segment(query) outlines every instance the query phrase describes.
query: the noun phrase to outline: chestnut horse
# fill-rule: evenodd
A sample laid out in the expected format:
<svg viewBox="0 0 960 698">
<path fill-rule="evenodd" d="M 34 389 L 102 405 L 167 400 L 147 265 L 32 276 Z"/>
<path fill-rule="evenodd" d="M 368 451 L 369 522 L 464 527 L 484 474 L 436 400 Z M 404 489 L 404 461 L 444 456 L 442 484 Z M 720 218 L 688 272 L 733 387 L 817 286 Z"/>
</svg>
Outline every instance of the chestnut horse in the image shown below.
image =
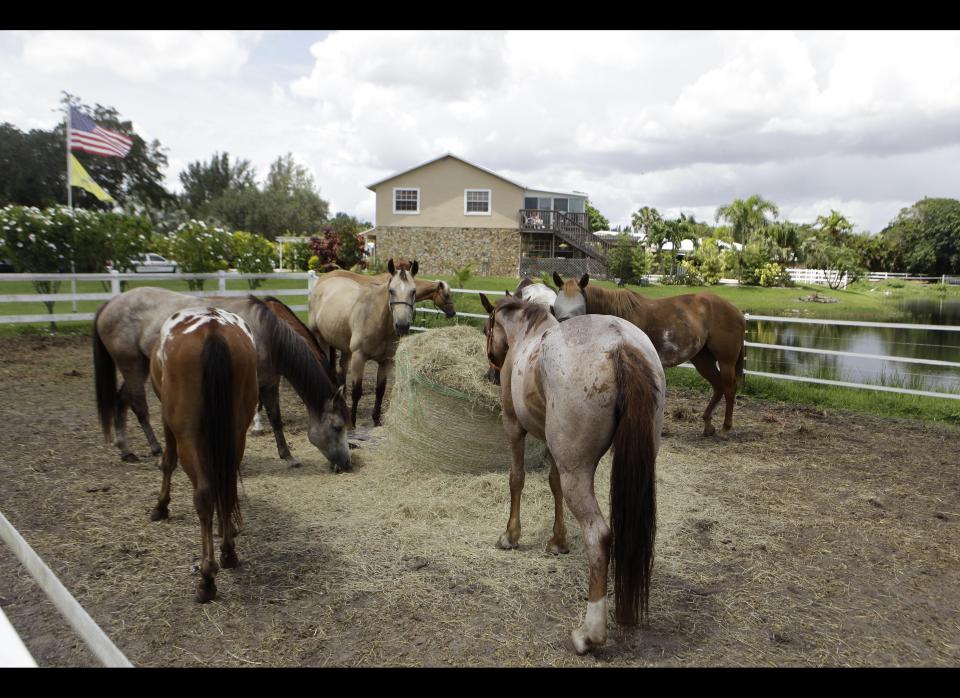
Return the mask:
<svg viewBox="0 0 960 698">
<path fill-rule="evenodd" d="M 256 408 L 258 390 L 256 345 L 253 334 L 243 319 L 232 313 L 210 307 L 197 307 L 176 311 L 164 322 L 150 361 L 150 377 L 153 388 L 161 402 L 165 443 L 161 463 L 163 477 L 159 500 L 150 517 L 155 521 L 169 516 L 170 480 L 178 461 L 193 485 L 195 507 L 200 520 L 202 548 L 201 576 L 195 600 L 204 603 L 216 597 L 215 577 L 219 568 L 214 558 L 213 517 L 217 513 L 222 538 L 220 566 L 233 569 L 238 563 L 234 542 L 240 520 L 237 489 L 240 465 L 245 449 L 246 432 Z"/>
<path fill-rule="evenodd" d="M 565 281 L 554 271 L 554 280 L 561 290 L 554 305 L 554 313 L 559 321 L 587 313 L 613 315 L 627 320 L 645 332 L 653 343 L 664 367 L 676 366 L 689 360 L 713 388 L 713 395 L 703 415 L 705 437 L 715 434 L 711 416 L 722 396 L 726 399 L 726 410 L 722 430 L 726 434 L 732 427 L 736 392 L 743 384 L 745 353 L 744 340 L 746 325 L 744 314 L 731 303 L 708 291 L 657 299 L 646 298 L 628 289 L 607 289 L 588 284 L 589 276 L 585 273 L 578 283 L 572 279 Z"/>
<path fill-rule="evenodd" d="M 524 481 L 524 440 L 528 433 L 547 442 L 551 465 L 549 480 L 555 503 L 554 529 L 547 550 L 554 553 L 568 553 L 562 503 L 564 499 L 580 524 L 589 563 L 589 591 L 585 622 L 571 634 L 575 649 L 581 654 L 606 643 L 606 602 L 608 562 L 614 559 L 615 618 L 620 625 L 634 625 L 646 615 L 655 541 L 655 466 L 663 420 L 665 389 L 664 373 L 653 345 L 644 333 L 623 319 L 589 314 L 560 324 L 545 306 L 508 295 L 493 306 L 483 293 L 480 298 L 489 315 L 485 329 L 489 361 L 501 369 L 502 420 L 513 456 L 510 478 L 511 507 L 507 528 L 496 544 L 501 549 L 517 548 L 520 533 L 519 505 Z M 614 451 L 610 485 L 610 527 L 604 520 L 594 492 L 594 477 L 599 461 L 612 445 Z"/>
<path fill-rule="evenodd" d="M 413 319 L 416 299 L 415 277 L 418 270 L 418 262 L 395 264 L 391 258 L 388 263 L 389 278 L 388 282 L 372 284 L 330 274 L 323 274 L 311 289 L 308 305 L 308 327 L 315 335 L 322 349 L 328 354 L 331 370 L 336 364 L 336 349 L 347 355 L 349 364 L 343 381 L 352 383 L 352 403 L 350 415 L 350 428 L 355 429 L 358 403 L 362 394 L 363 372 L 366 360 L 375 360 L 378 364 L 376 394 L 372 417 L 376 427 L 381 424 L 381 409 L 387 378 L 392 367 L 399 337 L 407 334 Z"/>
</svg>

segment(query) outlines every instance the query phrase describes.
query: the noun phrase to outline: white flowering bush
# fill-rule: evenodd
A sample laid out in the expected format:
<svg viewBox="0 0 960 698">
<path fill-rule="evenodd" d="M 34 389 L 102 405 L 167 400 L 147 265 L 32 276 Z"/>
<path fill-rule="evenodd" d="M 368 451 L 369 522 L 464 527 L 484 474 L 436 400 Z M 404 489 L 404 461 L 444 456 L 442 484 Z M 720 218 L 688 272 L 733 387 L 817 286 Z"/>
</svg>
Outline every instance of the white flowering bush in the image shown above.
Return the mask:
<svg viewBox="0 0 960 698">
<path fill-rule="evenodd" d="M 196 220 L 191 220 L 179 226 L 173 234 L 169 236 L 162 248 L 176 260 L 180 269 L 187 273 L 210 273 L 228 269 L 231 257 L 232 235 L 225 229 Z M 189 287 L 193 290 L 203 290 L 205 280 L 188 280 Z"/>
<path fill-rule="evenodd" d="M 232 236 L 232 258 L 233 266 L 242 273 L 269 273 L 274 271 L 274 260 L 277 254 L 274 245 L 261 235 L 243 231 L 235 231 Z M 259 287 L 262 283 L 262 279 L 248 279 L 248 284 L 251 289 Z"/>
</svg>

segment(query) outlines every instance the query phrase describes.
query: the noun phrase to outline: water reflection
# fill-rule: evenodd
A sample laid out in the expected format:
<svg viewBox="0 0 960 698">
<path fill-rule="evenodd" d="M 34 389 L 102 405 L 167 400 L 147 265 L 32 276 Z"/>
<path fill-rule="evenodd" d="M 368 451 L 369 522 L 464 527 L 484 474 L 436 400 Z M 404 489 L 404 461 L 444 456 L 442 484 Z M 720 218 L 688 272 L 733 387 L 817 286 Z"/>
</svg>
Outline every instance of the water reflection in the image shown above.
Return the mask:
<svg viewBox="0 0 960 698">
<path fill-rule="evenodd" d="M 960 363 L 960 333 L 932 330 L 922 330 L 780 323 L 765 321 L 749 321 L 747 339 L 752 342 L 843 351 L 857 353 L 931 359 Z M 747 369 L 804 376 L 945 392 L 960 392 L 960 368 L 907 363 L 862 357 L 852 357 L 795 352 L 751 347 L 748 351 Z M 914 300 L 902 301 L 903 317 L 900 321 L 918 324 L 940 324 L 960 326 L 960 301 Z"/>
</svg>

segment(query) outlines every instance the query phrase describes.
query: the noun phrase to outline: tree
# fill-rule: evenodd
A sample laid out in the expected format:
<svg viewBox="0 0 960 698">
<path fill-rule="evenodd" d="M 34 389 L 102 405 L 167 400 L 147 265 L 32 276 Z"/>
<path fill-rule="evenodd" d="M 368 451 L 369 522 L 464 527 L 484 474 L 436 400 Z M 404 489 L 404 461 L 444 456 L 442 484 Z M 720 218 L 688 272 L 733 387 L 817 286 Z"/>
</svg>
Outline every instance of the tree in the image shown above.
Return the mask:
<svg viewBox="0 0 960 698">
<path fill-rule="evenodd" d="M 44 208 L 66 203 L 65 167 L 63 138 L 54 131 L 44 131 L 35 129 L 26 134 L 9 123 L 0 124 L 0 171 L 4 172 L 0 180 L 0 205 L 14 204 Z"/>
<path fill-rule="evenodd" d="M 744 245 L 756 231 L 770 223 L 765 216 L 769 213 L 775 218 L 779 215 L 778 207 L 772 202 L 768 201 L 756 194 L 745 199 L 736 199 L 728 205 L 719 207 L 716 213 L 716 221 L 725 220 L 730 224 L 733 240 Z"/>
<path fill-rule="evenodd" d="M 602 215 L 599 211 L 590 204 L 588 199 L 585 206 L 585 210 L 588 216 L 590 231 L 593 232 L 609 230 L 609 222 L 607 218 Z"/>
<path fill-rule="evenodd" d="M 897 245 L 903 253 L 905 270 L 911 273 L 929 275 L 960 274 L 960 200 L 944 198 L 924 198 L 910 207 L 902 209 L 895 219 L 881 234 L 886 239 Z"/>
<path fill-rule="evenodd" d="M 232 263 L 235 268 L 242 273 L 269 273 L 274 271 L 274 246 L 263 237 L 254 233 L 235 231 L 232 235 L 231 247 Z M 253 290 L 262 284 L 263 279 L 247 279 L 248 286 Z"/>
<path fill-rule="evenodd" d="M 256 188 L 255 171 L 248 160 L 239 159 L 231 166 L 229 154 L 215 152 L 208 164 L 198 161 L 189 164 L 186 170 L 180 173 L 179 178 L 185 190 L 181 198 L 186 209 L 190 215 L 198 215 L 203 206 L 222 196 L 229 191 L 251 188 Z"/>
<path fill-rule="evenodd" d="M 655 247 L 657 259 L 662 268 L 661 250 L 663 246 L 669 239 L 669 231 L 664 220 L 656 208 L 646 206 L 633 213 L 631 219 L 633 228 L 643 236 L 642 244 Z"/>
<path fill-rule="evenodd" d="M 619 287 L 634 281 L 633 256 L 634 244 L 626 233 L 621 233 L 617 235 L 615 246 L 607 252 L 607 268 L 610 275 L 617 279 Z"/>
<path fill-rule="evenodd" d="M 222 228 L 213 226 L 194 219 L 179 228 L 168 240 L 168 250 L 183 271 L 189 273 L 210 273 L 228 269 L 229 265 L 228 261 L 232 255 L 231 249 L 232 235 Z M 191 290 L 202 290 L 205 282 L 202 278 L 198 280 L 187 280 Z"/>
</svg>

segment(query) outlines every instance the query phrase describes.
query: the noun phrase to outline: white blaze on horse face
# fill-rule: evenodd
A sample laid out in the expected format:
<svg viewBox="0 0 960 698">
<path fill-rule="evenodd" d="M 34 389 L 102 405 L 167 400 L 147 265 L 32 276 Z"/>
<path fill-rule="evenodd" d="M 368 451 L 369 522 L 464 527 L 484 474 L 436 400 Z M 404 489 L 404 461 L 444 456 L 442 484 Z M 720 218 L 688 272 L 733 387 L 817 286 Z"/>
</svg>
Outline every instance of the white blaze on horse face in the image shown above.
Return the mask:
<svg viewBox="0 0 960 698">
<path fill-rule="evenodd" d="M 216 322 L 223 325 L 233 325 L 239 327 L 246 335 L 255 349 L 256 343 L 252 332 L 246 322 L 239 316 L 233 313 L 213 307 L 196 307 L 175 312 L 163 323 L 160 334 L 158 356 L 161 366 L 165 359 L 165 344 L 175 330 L 179 330 L 178 334 L 187 334 L 210 322 Z"/>
</svg>

